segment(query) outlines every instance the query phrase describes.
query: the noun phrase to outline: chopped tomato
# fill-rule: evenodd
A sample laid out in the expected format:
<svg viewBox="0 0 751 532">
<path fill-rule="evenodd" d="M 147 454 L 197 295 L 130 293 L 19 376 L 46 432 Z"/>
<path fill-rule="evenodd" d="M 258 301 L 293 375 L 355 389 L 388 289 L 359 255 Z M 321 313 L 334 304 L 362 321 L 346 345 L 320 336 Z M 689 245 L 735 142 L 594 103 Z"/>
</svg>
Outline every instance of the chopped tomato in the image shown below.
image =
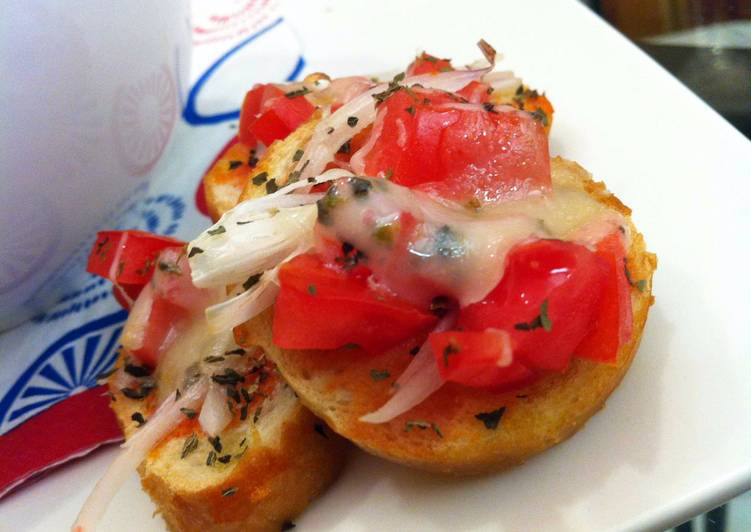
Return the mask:
<svg viewBox="0 0 751 532">
<path fill-rule="evenodd" d="M 530 382 L 535 378 L 535 373 L 513 358 L 510 336 L 507 332 L 493 329 L 481 332 L 467 331 L 452 331 L 429 334 L 429 340 L 441 377 L 445 380 L 473 387 L 500 391 Z"/>
<path fill-rule="evenodd" d="M 492 90 L 489 85 L 477 81 L 473 81 L 456 93 L 471 103 L 478 104 L 486 103 L 489 100 Z"/>
<path fill-rule="evenodd" d="M 449 59 L 441 59 L 424 52 L 419 56 L 417 56 L 413 62 L 408 66 L 406 73 L 408 76 L 425 74 L 445 72 L 454 70 Z"/>
<path fill-rule="evenodd" d="M 242 107 L 239 128 L 239 135 L 240 141 L 248 145 L 254 145 L 257 140 L 268 146 L 276 140 L 284 139 L 311 116 L 315 108 L 302 94 L 297 96 L 289 97 L 281 89 L 269 84 L 257 86 L 247 93 Z"/>
<path fill-rule="evenodd" d="M 151 281 L 144 286 L 135 302 L 123 334 L 123 344 L 129 352 L 140 359 L 144 363 L 155 367 L 162 355 L 189 321 L 197 316 L 203 319 L 203 310 L 215 300 L 213 291 L 206 289 L 199 289 L 192 284 L 189 263 L 182 248 L 165 248 L 156 259 L 156 266 Z"/>
<path fill-rule="evenodd" d="M 603 258 L 581 245 L 555 240 L 537 240 L 514 248 L 508 256 L 504 276 L 495 289 L 482 301 L 471 305 L 461 310 L 458 322 L 460 328 L 475 331 L 498 329 L 509 332 L 515 360 L 532 369 L 563 371 L 567 369 L 576 348 L 591 330 L 598 311 L 601 295 L 607 279 L 608 265 Z"/>
<path fill-rule="evenodd" d="M 188 313 L 163 298 L 155 295 L 149 311 L 148 319 L 143 332 L 143 340 L 140 347 L 128 351 L 137 358 L 143 363 L 151 367 L 157 367 L 162 355 L 175 338 L 175 333 L 179 328 L 181 322 L 188 319 Z"/>
<path fill-rule="evenodd" d="M 181 248 L 185 243 L 171 238 L 136 230 L 125 231 L 104 231 L 97 233 L 97 237 L 90 253 L 87 265 L 87 271 L 105 278 L 120 286 L 127 286 L 126 292 L 132 299 L 136 296 L 143 285 L 151 279 L 158 253 L 165 248 Z"/>
<path fill-rule="evenodd" d="M 196 313 L 203 311 L 211 302 L 212 292 L 207 289 L 200 289 L 193 285 L 190 272 L 190 264 L 182 248 L 169 248 L 162 251 L 158 257 L 152 280 L 156 297 L 163 299 L 184 310 Z"/>
<path fill-rule="evenodd" d="M 362 270 L 356 273 L 324 264 L 317 255 L 307 254 L 296 257 L 282 266 L 279 272 L 280 290 L 274 308 L 273 339 L 276 346 L 292 349 L 336 349 L 353 343 L 370 352 L 376 352 L 391 347 L 425 332 L 435 325 L 437 317 L 390 294 L 369 287 L 366 272 Z"/>
<path fill-rule="evenodd" d="M 339 149 L 335 156 L 335 161 L 349 162 L 353 154 L 362 148 L 370 137 L 373 128 L 372 125 L 365 128 L 353 137 Z M 330 163 L 332 167 L 336 167 L 334 162 Z"/>
<path fill-rule="evenodd" d="M 607 265 L 607 275 L 599 307 L 594 319 L 594 324 L 590 333 L 576 348 L 575 352 L 577 356 L 600 362 L 612 363 L 616 361 L 619 348 L 631 338 L 633 322 L 630 294 L 630 286 L 625 273 L 625 251 L 620 233 L 614 232 L 598 243 L 596 253 Z"/>
<path fill-rule="evenodd" d="M 482 106 L 457 102 L 459 97 L 439 91 L 413 89 L 397 91 L 379 106 L 377 119 L 382 121 L 381 133 L 364 156 L 364 173 L 368 175 L 389 175 L 394 183 L 420 189 L 439 196 L 461 202 L 473 201 L 492 202 L 524 197 L 530 192 L 550 189 L 550 163 L 547 137 L 541 124 L 528 113 L 499 107 L 488 109 Z"/>
</svg>

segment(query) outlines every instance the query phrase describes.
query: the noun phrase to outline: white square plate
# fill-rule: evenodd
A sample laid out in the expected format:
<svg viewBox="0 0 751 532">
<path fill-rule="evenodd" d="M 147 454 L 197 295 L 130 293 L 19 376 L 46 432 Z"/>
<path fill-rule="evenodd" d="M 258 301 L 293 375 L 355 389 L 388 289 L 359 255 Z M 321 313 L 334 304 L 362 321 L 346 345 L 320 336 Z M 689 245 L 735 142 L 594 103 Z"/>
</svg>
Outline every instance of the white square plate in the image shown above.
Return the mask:
<svg viewBox="0 0 751 532">
<path fill-rule="evenodd" d="M 718 115 L 627 40 L 578 3 L 564 0 L 359 2 L 331 1 L 285 3 L 285 21 L 301 41 L 308 72 L 325 71 L 335 75 L 392 70 L 406 64 L 422 48 L 462 63 L 480 56 L 473 44 L 482 36 L 506 56 L 499 68 L 513 68 L 529 85 L 545 91 L 556 108 L 551 151 L 580 162 L 634 210 L 634 220 L 660 261 L 654 281 L 656 299 L 634 367 L 600 413 L 574 438 L 508 473 L 456 480 L 417 473 L 356 452 L 339 482 L 296 521 L 298 530 L 617 530 L 667 527 L 713 506 L 751 486 L 751 329 L 749 325 L 751 226 L 748 199 L 751 194 L 751 144 Z M 83 500 L 114 454 L 111 448 L 57 471 L 0 503 L 0 530 L 64 530 L 71 524 Z M 163 521 L 151 518 L 153 507 L 134 477 L 116 497 L 101 530 L 164 530 Z M 212 158 L 219 141 L 206 144 L 196 166 Z"/>
</svg>

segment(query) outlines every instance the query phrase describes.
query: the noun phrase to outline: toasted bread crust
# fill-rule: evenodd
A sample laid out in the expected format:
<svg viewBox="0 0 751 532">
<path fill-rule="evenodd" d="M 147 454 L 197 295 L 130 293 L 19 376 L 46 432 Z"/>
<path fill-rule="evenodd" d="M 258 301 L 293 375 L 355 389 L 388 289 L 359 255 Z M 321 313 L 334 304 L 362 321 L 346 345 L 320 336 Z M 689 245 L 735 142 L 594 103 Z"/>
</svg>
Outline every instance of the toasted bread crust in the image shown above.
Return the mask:
<svg viewBox="0 0 751 532">
<path fill-rule="evenodd" d="M 180 426 L 151 452 L 139 468 L 142 486 L 151 497 L 170 530 L 187 532 L 276 531 L 303 511 L 313 498 L 319 495 L 336 479 L 344 463 L 346 443 L 289 394 L 289 407 L 279 428 L 279 437 L 274 441 L 261 444 L 251 428 L 238 427 L 225 440 L 226 452 L 236 449 L 237 438 L 245 437 L 252 442 L 244 453 L 234 455 L 229 465 L 216 463 L 211 468 L 205 464 L 206 454 L 211 448 L 200 428 Z M 110 403 L 126 436 L 130 437 L 137 428 L 130 415 L 140 411 L 148 420 L 148 412 L 153 409 L 148 400 L 133 400 L 125 397 L 116 387 L 113 375 L 109 383 L 114 400 Z M 187 460 L 180 456 L 186 437 L 195 431 L 201 443 Z M 237 492 L 225 497 L 223 491 L 235 487 Z"/>
<path fill-rule="evenodd" d="M 382 354 L 357 356 L 345 351 L 316 352 L 280 349 L 273 345 L 271 329 L 273 310 L 268 311 L 235 330 L 239 342 L 261 345 L 305 405 L 322 418 L 336 431 L 365 450 L 379 456 L 417 468 L 445 473 L 468 474 L 504 469 L 520 463 L 571 436 L 599 409 L 624 376 L 636 354 L 651 303 L 651 282 L 656 263 L 656 256 L 647 252 L 642 235 L 636 231 L 629 217 L 630 211 L 600 183 L 594 182 L 586 171 L 576 163 L 557 158 L 552 161 L 554 182 L 575 184 L 602 203 L 623 214 L 630 226 L 632 239 L 628 254 L 628 266 L 633 280 L 645 281 L 642 292 L 635 287 L 631 291 L 634 325 L 632 338 L 620 351 L 615 364 L 602 364 L 576 358 L 567 373 L 546 375 L 528 388 L 505 393 L 493 393 L 449 383 L 420 405 L 388 423 L 373 425 L 358 421 L 359 417 L 378 408 L 389 398 L 391 385 L 409 363 L 409 349 L 425 340 L 420 338 Z M 495 430 L 487 429 L 475 414 L 495 411 L 502 407 L 506 408 L 500 423 Z M 440 429 L 406 430 L 406 423 L 411 420 L 427 421 Z M 370 369 L 387 370 L 393 378 L 375 383 L 370 377 Z"/>
</svg>

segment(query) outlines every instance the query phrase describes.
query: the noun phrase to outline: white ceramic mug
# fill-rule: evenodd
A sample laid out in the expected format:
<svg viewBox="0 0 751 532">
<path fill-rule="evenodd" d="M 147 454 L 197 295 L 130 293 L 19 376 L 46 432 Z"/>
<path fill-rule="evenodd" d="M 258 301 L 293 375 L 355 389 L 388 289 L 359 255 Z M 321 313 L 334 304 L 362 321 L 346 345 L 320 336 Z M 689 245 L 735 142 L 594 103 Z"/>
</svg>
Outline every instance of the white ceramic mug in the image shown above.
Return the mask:
<svg viewBox="0 0 751 532">
<path fill-rule="evenodd" d="M 0 13 L 0 330 L 13 326 L 50 305 L 69 289 L 67 269 L 81 268 L 80 256 L 84 253 L 96 228 L 123 201 L 141 189 L 168 143 L 173 127 L 181 112 L 181 95 L 190 69 L 190 2 L 186 0 L 123 0 L 112 2 L 97 0 L 5 0 Z"/>
</svg>

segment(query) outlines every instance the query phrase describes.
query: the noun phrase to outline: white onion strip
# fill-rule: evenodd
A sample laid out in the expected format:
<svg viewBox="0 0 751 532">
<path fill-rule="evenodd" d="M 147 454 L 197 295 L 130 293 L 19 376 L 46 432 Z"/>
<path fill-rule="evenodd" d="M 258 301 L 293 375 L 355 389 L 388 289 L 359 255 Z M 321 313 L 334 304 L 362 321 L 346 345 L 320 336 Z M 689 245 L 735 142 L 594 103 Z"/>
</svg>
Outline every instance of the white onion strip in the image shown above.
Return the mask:
<svg viewBox="0 0 751 532">
<path fill-rule="evenodd" d="M 273 268 L 266 271 L 256 285 L 250 289 L 228 300 L 206 309 L 206 317 L 210 331 L 218 332 L 224 330 L 228 330 L 253 318 L 271 306 L 274 302 L 279 291 L 278 276 L 279 267 L 296 256 L 307 251 L 309 246 L 301 246 L 284 258 Z"/>
<path fill-rule="evenodd" d="M 256 316 L 272 305 L 279 291 L 279 287 L 276 281 L 277 266 L 263 274 L 256 287 L 243 292 L 228 300 L 207 308 L 206 313 L 207 324 L 211 332 L 218 332 L 230 329 Z M 288 260 L 284 258 L 281 262 Z"/>
<path fill-rule="evenodd" d="M 229 410 L 227 403 L 227 395 L 224 387 L 211 383 L 199 415 L 198 421 L 203 431 L 208 435 L 214 437 L 222 432 L 225 427 L 232 421 L 232 414 Z"/>
<path fill-rule="evenodd" d="M 316 218 L 316 209 L 312 206 L 324 194 L 290 194 L 294 191 L 352 175 L 347 170 L 333 169 L 312 179 L 293 183 L 269 195 L 245 201 L 224 214 L 218 222 L 191 242 L 188 248 L 192 282 L 201 288 L 225 285 L 244 281 L 248 276 L 274 266 L 294 249 L 311 240 Z"/>
<path fill-rule="evenodd" d="M 201 377 L 198 381 L 184 391 L 179 400 L 175 400 L 175 394 L 171 394 L 160 406 L 144 426 L 140 429 L 122 446 L 123 450 L 111 464 L 103 476 L 97 483 L 84 504 L 72 528 L 73 532 L 86 532 L 93 531 L 103 515 L 112 499 L 124 482 L 146 457 L 150 451 L 159 441 L 170 433 L 184 418 L 181 408 L 195 408 L 200 404 L 207 392 L 208 384 L 205 377 Z"/>
<path fill-rule="evenodd" d="M 313 231 L 317 217 L 317 210 L 314 203 L 297 207 L 281 208 L 272 216 L 252 221 L 246 225 L 237 225 L 229 220 L 224 233 L 197 238 L 194 242 L 203 252 L 194 256 L 191 265 L 191 272 L 194 285 L 200 288 L 226 285 L 245 282 L 250 275 L 256 274 L 275 266 L 296 248 L 312 245 Z"/>
<path fill-rule="evenodd" d="M 359 418 L 362 422 L 375 424 L 388 422 L 421 403 L 440 388 L 444 382 L 441 377 L 429 342 L 426 341 L 394 385 L 396 392 L 386 403 L 376 410 Z M 441 320 L 432 332 L 442 332 L 452 328 L 456 319 L 456 314 L 449 314 Z"/>
</svg>

